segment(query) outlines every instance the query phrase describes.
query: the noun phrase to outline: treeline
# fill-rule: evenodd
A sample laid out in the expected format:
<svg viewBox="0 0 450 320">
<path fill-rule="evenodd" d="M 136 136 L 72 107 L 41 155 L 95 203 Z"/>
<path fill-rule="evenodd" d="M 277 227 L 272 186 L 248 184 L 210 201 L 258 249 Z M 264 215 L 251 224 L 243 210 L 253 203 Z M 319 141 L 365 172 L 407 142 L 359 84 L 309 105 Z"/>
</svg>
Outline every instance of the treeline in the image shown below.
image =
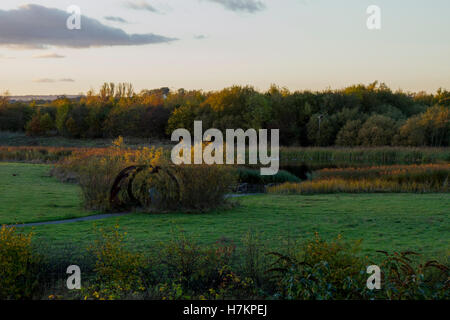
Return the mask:
<svg viewBox="0 0 450 320">
<path fill-rule="evenodd" d="M 26 131 L 28 135 L 60 135 L 65 137 L 90 139 L 122 136 L 165 139 L 177 128 L 185 128 L 193 131 L 194 120 L 202 120 L 204 128 L 233 129 L 263 128 L 280 130 L 280 144 L 285 145 L 314 146 L 385 146 L 389 145 L 414 146 L 450 146 L 450 91 L 440 89 L 434 94 L 393 91 L 385 85 L 375 82 L 369 85 L 357 85 L 338 90 L 328 90 L 319 92 L 301 91 L 291 92 L 273 85 L 267 92 L 259 92 L 251 87 L 236 86 L 213 92 L 179 90 L 171 91 L 167 88 L 135 92 L 130 84 L 104 84 L 98 93 L 90 91 L 82 98 L 71 100 L 63 97 L 48 103 L 30 103 L 10 102 L 7 96 L 0 97 L 0 131 Z"/>
</svg>

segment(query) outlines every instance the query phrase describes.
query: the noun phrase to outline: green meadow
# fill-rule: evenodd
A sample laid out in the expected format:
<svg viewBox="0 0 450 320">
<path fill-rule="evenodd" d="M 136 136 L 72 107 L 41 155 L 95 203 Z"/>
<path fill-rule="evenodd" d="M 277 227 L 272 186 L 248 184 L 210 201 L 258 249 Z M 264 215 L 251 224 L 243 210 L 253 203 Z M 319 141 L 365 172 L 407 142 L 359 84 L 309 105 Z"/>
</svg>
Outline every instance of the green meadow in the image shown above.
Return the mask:
<svg viewBox="0 0 450 320">
<path fill-rule="evenodd" d="M 155 214 L 132 212 L 124 216 L 91 221 L 21 228 L 26 232 L 33 231 L 35 240 L 57 249 L 69 246 L 85 249 L 95 238 L 95 229 L 111 227 L 117 224 L 127 233 L 126 243 L 135 250 L 145 251 L 176 236 L 181 232 L 203 244 L 210 244 L 222 239 L 231 240 L 239 246 L 244 236 L 249 232 L 257 233 L 261 240 L 271 248 L 282 248 L 293 242 L 312 238 L 316 232 L 325 239 L 332 239 L 340 235 L 347 240 L 362 240 L 363 254 L 374 255 L 376 250 L 395 251 L 413 250 L 428 258 L 448 257 L 450 245 L 450 196 L 446 194 L 364 194 L 300 195 L 284 196 L 263 194 L 232 199 L 233 205 L 229 208 L 219 209 L 206 213 L 189 214 L 182 212 Z M 52 221 L 99 214 L 83 210 L 79 186 L 72 184 L 64 184 L 49 176 L 50 166 L 18 163 L 0 163 L 0 224 L 9 224 Z"/>
</svg>

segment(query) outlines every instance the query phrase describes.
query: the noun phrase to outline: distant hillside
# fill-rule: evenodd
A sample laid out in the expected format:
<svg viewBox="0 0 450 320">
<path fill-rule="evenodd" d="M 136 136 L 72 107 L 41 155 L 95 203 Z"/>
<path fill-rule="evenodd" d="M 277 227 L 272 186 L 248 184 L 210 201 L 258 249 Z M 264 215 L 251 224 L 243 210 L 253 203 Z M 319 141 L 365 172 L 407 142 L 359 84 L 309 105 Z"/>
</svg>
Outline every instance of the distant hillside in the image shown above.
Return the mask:
<svg viewBox="0 0 450 320">
<path fill-rule="evenodd" d="M 76 99 L 82 97 L 82 95 L 27 95 L 23 96 L 10 96 L 10 100 L 13 101 L 22 101 L 26 102 L 35 100 L 36 101 L 53 101 L 59 98 L 60 97 L 64 96 L 70 99 Z"/>
</svg>

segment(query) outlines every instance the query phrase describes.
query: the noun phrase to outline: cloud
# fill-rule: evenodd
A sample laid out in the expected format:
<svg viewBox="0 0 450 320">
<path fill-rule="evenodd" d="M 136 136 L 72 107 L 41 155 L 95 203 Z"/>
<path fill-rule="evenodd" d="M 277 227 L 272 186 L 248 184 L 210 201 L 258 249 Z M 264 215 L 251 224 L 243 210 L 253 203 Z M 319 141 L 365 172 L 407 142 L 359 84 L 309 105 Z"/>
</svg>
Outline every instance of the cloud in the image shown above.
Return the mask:
<svg viewBox="0 0 450 320">
<path fill-rule="evenodd" d="M 158 10 L 144 0 L 139 0 L 141 1 L 127 1 L 126 4 L 127 7 L 132 9 L 139 10 L 143 10 L 152 12 L 156 13 L 159 12 Z"/>
<path fill-rule="evenodd" d="M 54 53 L 51 53 L 47 54 L 37 55 L 33 56 L 33 58 L 38 59 L 48 59 L 57 58 L 55 59 L 61 58 L 65 58 L 65 56 Z"/>
<path fill-rule="evenodd" d="M 38 83 L 47 83 L 64 82 L 74 82 L 76 81 L 70 78 L 57 79 L 43 78 L 37 78 L 39 79 L 34 79 L 33 82 Z"/>
<path fill-rule="evenodd" d="M 225 7 L 227 10 L 236 11 L 234 12 L 240 11 L 244 11 L 252 13 L 264 10 L 266 7 L 264 3 L 258 0 L 206 0 L 208 1 L 218 3 Z"/>
<path fill-rule="evenodd" d="M 52 83 L 56 82 L 56 80 L 47 78 L 41 78 L 37 79 L 34 79 L 33 82 L 38 83 Z"/>
<path fill-rule="evenodd" d="M 150 33 L 144 34 L 129 34 L 121 29 L 107 26 L 103 24 L 95 19 L 84 16 L 81 17 L 81 30 L 69 30 L 66 26 L 66 22 L 70 15 L 66 12 L 58 9 L 45 7 L 39 5 L 29 4 L 10 11 L 0 10 L 0 45 L 23 49 L 34 48 L 45 48 L 49 46 L 61 47 L 82 48 L 110 46 L 119 46 L 142 45 L 160 43 L 167 43 L 178 39 L 176 39 Z"/>
<path fill-rule="evenodd" d="M 201 34 L 199 35 L 194 35 L 194 39 L 199 40 L 200 40 L 208 38 L 206 35 Z"/>
<path fill-rule="evenodd" d="M 124 19 L 120 17 L 110 16 L 105 16 L 104 19 L 109 21 L 123 23 L 127 23 L 129 22 Z"/>
<path fill-rule="evenodd" d="M 7 56 L 0 54 L 0 59 L 15 59 L 15 57 L 9 56 Z"/>
</svg>

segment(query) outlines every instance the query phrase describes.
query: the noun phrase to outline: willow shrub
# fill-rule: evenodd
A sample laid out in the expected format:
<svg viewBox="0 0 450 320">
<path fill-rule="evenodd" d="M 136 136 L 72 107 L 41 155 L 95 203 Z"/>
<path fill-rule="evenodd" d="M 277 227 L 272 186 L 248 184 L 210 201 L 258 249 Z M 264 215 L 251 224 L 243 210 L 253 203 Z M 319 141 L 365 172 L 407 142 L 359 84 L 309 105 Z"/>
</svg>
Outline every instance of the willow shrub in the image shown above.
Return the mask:
<svg viewBox="0 0 450 320">
<path fill-rule="evenodd" d="M 113 147 L 102 149 L 92 149 L 88 151 L 74 152 L 73 155 L 56 165 L 51 174 L 63 180 L 72 177 L 78 182 L 81 188 L 84 204 L 87 209 L 106 211 L 114 210 L 110 204 L 110 191 L 115 179 L 122 170 L 130 166 L 137 165 L 157 165 L 161 159 L 162 153 L 162 149 L 148 148 L 142 148 L 135 150 L 122 147 L 122 140 L 118 139 Z M 125 197 L 124 201 L 126 201 L 126 196 L 124 193 L 121 197 Z"/>
<path fill-rule="evenodd" d="M 237 180 L 237 175 L 233 170 L 223 165 L 186 165 L 174 166 L 165 164 L 157 173 L 153 173 L 149 170 L 137 176 L 134 183 L 133 188 L 139 200 L 143 206 L 151 210 L 164 210 L 203 211 L 213 209 L 224 204 L 226 200 L 226 194 L 230 192 Z"/>
<path fill-rule="evenodd" d="M 202 211 L 212 209 L 221 205 L 226 201 L 225 196 L 229 192 L 236 182 L 236 172 L 223 165 L 187 165 L 173 166 L 170 162 L 162 149 L 148 148 L 132 149 L 123 147 L 123 140 L 119 138 L 114 142 L 114 146 L 106 149 L 92 149 L 88 151 L 75 152 L 63 161 L 56 165 L 52 173 L 61 180 L 76 180 L 81 188 L 85 207 L 92 210 L 109 211 L 127 208 L 138 205 L 146 209 L 163 211 L 174 210 Z M 110 192 L 115 179 L 124 168 L 136 166 L 149 166 L 146 170 L 142 171 L 136 175 L 132 185 L 133 196 L 138 200 L 139 204 L 131 203 L 125 187 L 118 195 L 122 208 L 113 207 L 110 202 Z M 159 168 L 157 172 L 152 172 L 155 167 Z"/>
</svg>

